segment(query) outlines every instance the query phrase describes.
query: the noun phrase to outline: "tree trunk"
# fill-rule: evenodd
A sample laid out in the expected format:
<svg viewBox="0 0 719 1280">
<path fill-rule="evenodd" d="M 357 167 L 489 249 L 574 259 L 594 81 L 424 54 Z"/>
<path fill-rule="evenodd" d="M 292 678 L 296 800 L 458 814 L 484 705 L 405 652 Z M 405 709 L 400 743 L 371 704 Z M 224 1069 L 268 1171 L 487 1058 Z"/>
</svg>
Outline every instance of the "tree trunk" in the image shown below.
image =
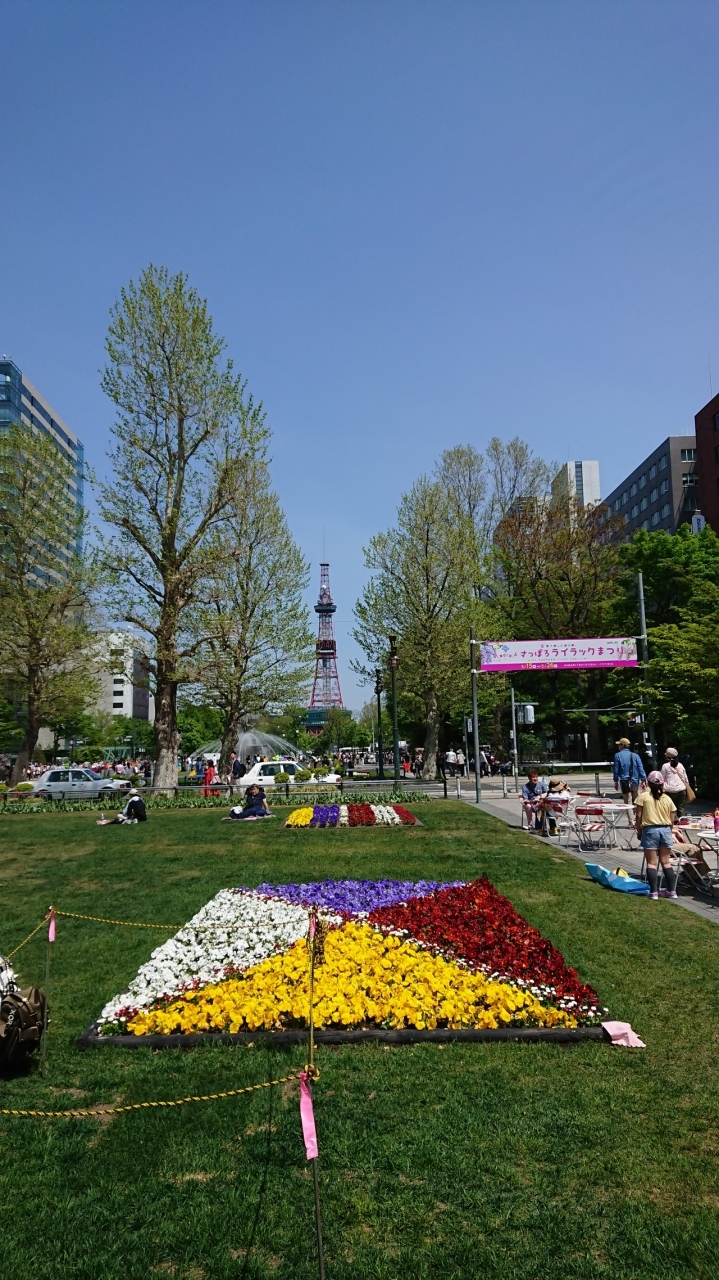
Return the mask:
<svg viewBox="0 0 719 1280">
<path fill-rule="evenodd" d="M 176 788 L 178 774 L 177 761 L 179 745 L 179 736 L 177 726 L 177 694 L 178 682 L 164 672 L 160 663 L 158 663 L 155 716 L 156 764 L 154 776 L 154 786 L 161 788 Z"/>
<path fill-rule="evenodd" d="M 228 712 L 225 719 L 218 770 L 221 776 L 228 775 L 230 768 L 230 755 L 236 748 L 239 736 L 239 715 L 234 712 Z"/>
<path fill-rule="evenodd" d="M 436 761 L 438 745 L 439 725 L 438 703 L 436 693 L 431 693 L 427 702 L 427 721 L 422 774 L 423 778 L 430 780 L 435 780 L 437 770 Z"/>
<path fill-rule="evenodd" d="M 27 708 L 28 714 L 27 728 L 11 774 L 10 784 L 13 786 L 27 779 L 28 766 L 31 761 L 38 739 L 41 720 L 37 699 L 38 687 L 38 680 L 31 675 Z"/>
<path fill-rule="evenodd" d="M 39 733 L 39 725 L 32 727 L 30 723 L 27 729 L 12 771 L 10 782 L 12 787 L 27 779 L 28 766 L 36 746 Z"/>
</svg>

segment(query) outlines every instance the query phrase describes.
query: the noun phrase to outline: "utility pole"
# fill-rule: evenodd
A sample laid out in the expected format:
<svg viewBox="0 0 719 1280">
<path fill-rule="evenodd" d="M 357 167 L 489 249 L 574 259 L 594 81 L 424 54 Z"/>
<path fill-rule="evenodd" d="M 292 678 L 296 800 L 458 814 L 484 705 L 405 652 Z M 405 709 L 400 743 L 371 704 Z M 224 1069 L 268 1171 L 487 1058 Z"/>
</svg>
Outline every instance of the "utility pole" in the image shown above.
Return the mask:
<svg viewBox="0 0 719 1280">
<path fill-rule="evenodd" d="M 640 638 L 642 647 L 645 686 L 648 696 L 649 684 L 648 659 L 648 647 L 645 608 L 643 581 L 643 574 L 640 570 L 637 576 L 641 634 Z M 656 741 L 653 716 L 648 722 L 649 726 L 650 742 L 653 767 L 658 769 Z M 645 708 L 649 703 L 643 701 Z"/>
<path fill-rule="evenodd" d="M 517 737 L 517 727 L 516 714 L 515 693 L 512 685 L 511 690 L 512 737 L 513 765 L 515 793 L 519 791 L 518 782 L 518 760 Z"/>
<path fill-rule="evenodd" d="M 477 673 L 475 632 L 473 627 L 470 627 L 470 658 L 472 701 L 472 713 L 473 743 L 475 763 L 475 795 L 477 804 L 482 798 L 479 750 L 479 739 L 477 697 Z"/>
<path fill-rule="evenodd" d="M 383 691 L 381 670 L 378 666 L 375 670 L 376 679 L 375 684 L 375 692 L 377 699 L 378 729 L 378 779 L 384 780 L 384 752 L 382 728 L 382 718 L 381 695 Z"/>
<path fill-rule="evenodd" d="M 392 685 L 393 717 L 393 740 L 394 774 L 396 783 L 400 778 L 400 767 L 396 685 L 396 674 L 399 664 L 399 660 L 396 650 L 397 636 L 389 636 L 390 650 L 390 661 Z"/>
</svg>

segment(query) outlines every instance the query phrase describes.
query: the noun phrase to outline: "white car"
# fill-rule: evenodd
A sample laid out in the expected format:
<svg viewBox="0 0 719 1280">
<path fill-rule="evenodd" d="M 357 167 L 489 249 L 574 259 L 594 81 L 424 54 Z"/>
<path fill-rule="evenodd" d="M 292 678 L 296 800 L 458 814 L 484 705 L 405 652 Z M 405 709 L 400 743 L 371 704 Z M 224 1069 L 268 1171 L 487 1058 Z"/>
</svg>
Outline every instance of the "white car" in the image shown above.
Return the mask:
<svg viewBox="0 0 719 1280">
<path fill-rule="evenodd" d="M 88 768 L 69 767 L 65 768 L 56 767 L 46 770 L 33 784 L 33 793 L 45 799 L 60 798 L 110 798 L 118 792 L 126 792 L 132 785 L 129 779 L 107 779 Z"/>
<path fill-rule="evenodd" d="M 239 786 L 246 787 L 255 783 L 263 788 L 276 785 L 275 776 L 282 772 L 289 774 L 290 783 L 294 783 L 296 771 L 301 770 L 303 766 L 294 760 L 272 761 L 258 762 L 239 779 Z"/>
</svg>

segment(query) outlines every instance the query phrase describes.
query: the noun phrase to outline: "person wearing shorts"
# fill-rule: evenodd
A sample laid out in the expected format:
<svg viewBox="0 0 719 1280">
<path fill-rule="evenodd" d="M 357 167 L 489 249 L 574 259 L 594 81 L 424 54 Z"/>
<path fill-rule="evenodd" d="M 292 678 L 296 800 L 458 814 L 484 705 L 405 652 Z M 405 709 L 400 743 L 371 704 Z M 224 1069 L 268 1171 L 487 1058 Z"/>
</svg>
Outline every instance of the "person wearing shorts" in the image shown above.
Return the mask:
<svg viewBox="0 0 719 1280">
<path fill-rule="evenodd" d="M 656 899 L 660 896 L 676 899 L 676 874 L 670 864 L 670 851 L 674 843 L 672 831 L 676 816 L 676 807 L 670 796 L 665 793 L 663 775 L 655 770 L 647 775 L 648 789 L 638 795 L 635 802 L 636 830 L 646 857 L 648 882 L 650 887 L 650 898 Z M 658 860 L 662 866 L 665 888 L 658 892 Z"/>
</svg>

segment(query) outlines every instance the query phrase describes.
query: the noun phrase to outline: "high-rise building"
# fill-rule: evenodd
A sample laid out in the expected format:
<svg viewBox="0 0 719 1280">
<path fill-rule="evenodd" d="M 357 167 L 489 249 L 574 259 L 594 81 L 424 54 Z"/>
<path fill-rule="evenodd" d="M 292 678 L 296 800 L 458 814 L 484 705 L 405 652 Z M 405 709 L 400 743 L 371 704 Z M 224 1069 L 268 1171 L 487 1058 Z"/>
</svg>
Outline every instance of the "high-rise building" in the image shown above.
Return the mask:
<svg viewBox="0 0 719 1280">
<path fill-rule="evenodd" d="M 102 650 L 109 648 L 110 668 L 103 666 L 98 672 L 100 688 L 96 709 L 107 713 L 146 720 L 153 724 L 155 717 L 154 699 L 149 689 L 149 663 L 144 642 L 139 641 L 128 632 L 117 632 L 107 636 Z"/>
<path fill-rule="evenodd" d="M 674 534 L 681 523 L 690 523 L 694 514 L 700 510 L 696 439 L 692 434 L 667 438 L 603 500 L 614 514 L 624 517 L 623 536 L 630 536 L 639 527 L 653 532 L 659 528 Z"/>
<path fill-rule="evenodd" d="M 78 438 L 66 425 L 49 403 L 22 373 L 12 360 L 4 357 L 0 362 L 0 430 L 14 422 L 21 422 L 28 428 L 43 432 L 53 440 L 59 450 L 70 461 L 74 474 L 74 479 L 71 483 L 74 498 L 80 508 L 84 507 L 84 449 Z"/>
<path fill-rule="evenodd" d="M 599 463 L 595 460 L 582 460 L 563 463 L 552 483 L 552 497 L 555 502 L 560 502 L 564 499 L 575 498 L 580 507 L 587 507 L 598 504 L 601 499 L 599 471 Z"/>
<path fill-rule="evenodd" d="M 715 532 L 719 533 L 719 395 L 716 395 L 700 409 L 695 416 L 696 452 L 700 478 L 699 494 L 701 503 L 701 512 Z"/>
</svg>

